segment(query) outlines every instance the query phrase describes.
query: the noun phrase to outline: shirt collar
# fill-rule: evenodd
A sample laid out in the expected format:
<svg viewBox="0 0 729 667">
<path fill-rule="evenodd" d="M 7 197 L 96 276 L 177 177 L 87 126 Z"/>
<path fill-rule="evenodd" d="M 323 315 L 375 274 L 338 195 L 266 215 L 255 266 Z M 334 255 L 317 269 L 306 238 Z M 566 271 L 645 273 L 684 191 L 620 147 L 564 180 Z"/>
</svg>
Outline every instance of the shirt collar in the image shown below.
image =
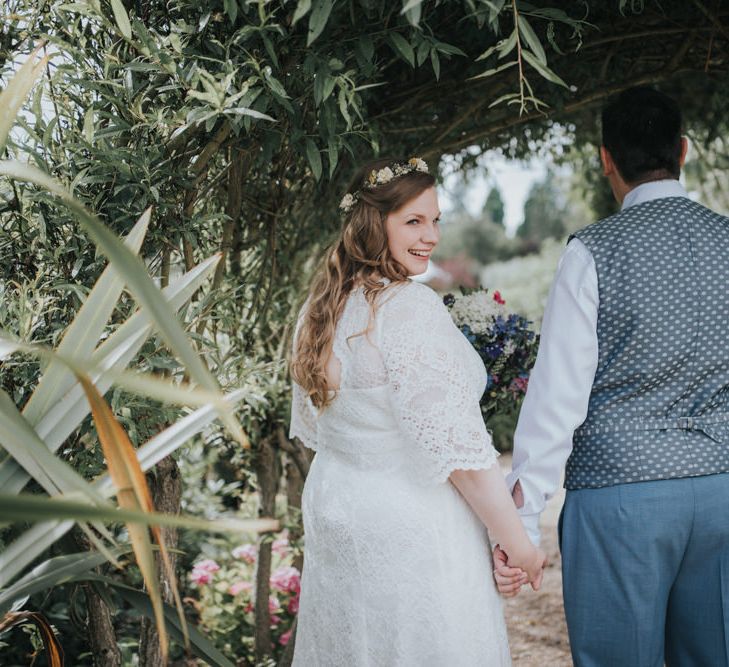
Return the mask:
<svg viewBox="0 0 729 667">
<path fill-rule="evenodd" d="M 674 179 L 666 179 L 664 180 L 650 181 L 642 184 L 634 188 L 627 193 L 622 203 L 621 210 L 656 199 L 671 197 L 688 197 L 686 191 L 679 181 Z"/>
</svg>

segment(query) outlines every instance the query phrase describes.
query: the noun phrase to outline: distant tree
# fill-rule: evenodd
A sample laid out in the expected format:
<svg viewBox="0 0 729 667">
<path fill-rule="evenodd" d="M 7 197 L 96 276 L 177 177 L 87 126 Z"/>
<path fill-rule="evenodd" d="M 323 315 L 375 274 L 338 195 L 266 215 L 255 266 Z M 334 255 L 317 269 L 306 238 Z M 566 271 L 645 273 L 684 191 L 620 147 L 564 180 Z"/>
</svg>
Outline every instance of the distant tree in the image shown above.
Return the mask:
<svg viewBox="0 0 729 667">
<path fill-rule="evenodd" d="M 516 233 L 518 238 L 522 240 L 525 252 L 537 251 L 541 245 L 542 241 L 548 238 L 561 239 L 566 232 L 566 219 L 569 214 L 553 173 L 549 172 L 544 180 L 536 183 L 532 186 L 524 206 L 524 217 Z"/>
<path fill-rule="evenodd" d="M 487 197 L 483 209 L 483 217 L 487 217 L 493 222 L 504 227 L 504 222 L 505 212 L 503 199 L 500 190 L 497 185 L 494 185 Z"/>
</svg>

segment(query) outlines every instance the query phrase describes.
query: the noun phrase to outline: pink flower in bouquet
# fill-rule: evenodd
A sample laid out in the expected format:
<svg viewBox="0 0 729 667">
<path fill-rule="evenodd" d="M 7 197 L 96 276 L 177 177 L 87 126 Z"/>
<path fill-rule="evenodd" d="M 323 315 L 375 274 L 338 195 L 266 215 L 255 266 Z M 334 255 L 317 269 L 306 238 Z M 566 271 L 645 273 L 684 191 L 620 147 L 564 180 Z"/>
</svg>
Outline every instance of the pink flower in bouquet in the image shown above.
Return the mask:
<svg viewBox="0 0 729 667">
<path fill-rule="evenodd" d="M 243 560 L 248 563 L 251 564 L 255 562 L 257 557 L 257 550 L 254 544 L 246 544 L 245 545 L 239 546 L 232 550 L 232 554 L 235 558 Z"/>
<path fill-rule="evenodd" d="M 212 574 L 220 570 L 220 566 L 212 559 L 205 559 L 193 565 L 194 570 L 198 570 Z"/>
<path fill-rule="evenodd" d="M 504 305 L 506 303 L 501 294 L 498 290 L 493 292 L 493 300 L 500 305 Z"/>
<path fill-rule="evenodd" d="M 280 645 L 285 646 L 288 644 L 291 638 L 292 634 L 292 629 L 291 629 L 284 633 L 280 636 L 278 641 Z"/>
<path fill-rule="evenodd" d="M 510 388 L 512 391 L 517 392 L 525 393 L 527 389 L 528 385 L 529 377 L 517 377 L 512 380 Z"/>
<path fill-rule="evenodd" d="M 272 545 L 272 551 L 277 554 L 282 555 L 286 554 L 289 549 L 289 540 L 285 536 L 274 541 Z"/>
<path fill-rule="evenodd" d="M 298 613 L 299 607 L 299 596 L 297 593 L 295 596 L 291 597 L 287 605 L 287 609 L 288 613 L 294 615 Z"/>
<path fill-rule="evenodd" d="M 272 575 L 270 579 L 271 586 L 279 591 L 295 593 L 300 590 L 300 574 L 298 569 L 294 567 L 279 567 Z"/>
<path fill-rule="evenodd" d="M 229 594 L 235 596 L 244 591 L 248 591 L 252 590 L 253 586 L 251 582 L 243 581 L 239 581 L 234 583 L 229 587 L 228 592 Z"/>
</svg>

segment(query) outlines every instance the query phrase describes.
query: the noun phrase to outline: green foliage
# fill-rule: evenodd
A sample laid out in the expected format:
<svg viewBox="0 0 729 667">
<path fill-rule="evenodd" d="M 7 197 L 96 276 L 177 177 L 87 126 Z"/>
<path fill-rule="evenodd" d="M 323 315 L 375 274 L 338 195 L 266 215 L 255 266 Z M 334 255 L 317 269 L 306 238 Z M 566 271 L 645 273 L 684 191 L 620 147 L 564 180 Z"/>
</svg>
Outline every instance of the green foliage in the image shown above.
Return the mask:
<svg viewBox="0 0 729 667">
<path fill-rule="evenodd" d="M 504 226 L 504 219 L 505 215 L 504 204 L 501 193 L 498 186 L 494 185 L 491 189 L 485 201 L 482 213 L 484 217 L 499 225 Z"/>
<path fill-rule="evenodd" d="M 524 204 L 524 217 L 516 232 L 517 236 L 524 242 L 525 248 L 529 251 L 537 250 L 545 238 L 559 239 L 564 235 L 567 227 L 566 222 L 568 215 L 567 206 L 555 182 L 555 178 L 552 173 L 548 173 L 544 180 L 533 185 Z"/>
</svg>

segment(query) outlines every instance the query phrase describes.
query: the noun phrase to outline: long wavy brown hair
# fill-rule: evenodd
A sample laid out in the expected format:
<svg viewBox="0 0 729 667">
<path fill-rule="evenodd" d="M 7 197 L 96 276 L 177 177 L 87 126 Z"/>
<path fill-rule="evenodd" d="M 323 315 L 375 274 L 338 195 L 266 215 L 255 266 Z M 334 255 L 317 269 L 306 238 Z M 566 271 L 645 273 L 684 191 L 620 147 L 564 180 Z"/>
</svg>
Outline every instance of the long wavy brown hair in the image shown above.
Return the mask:
<svg viewBox="0 0 729 667">
<path fill-rule="evenodd" d="M 361 285 L 374 315 L 377 297 L 383 291 L 408 279 L 407 270 L 390 255 L 385 221 L 389 213 L 397 210 L 435 184 L 434 176 L 420 171 L 412 171 L 371 189 L 361 188 L 371 172 L 393 164 L 394 160 L 371 161 L 358 169 L 347 192 L 358 192 L 355 204 L 346 217 L 338 237 L 328 249 L 323 262 L 313 278 L 308 299 L 294 344 L 291 368 L 292 377 L 308 394 L 316 408 L 324 408 L 332 401 L 333 396 L 327 383 L 325 368 L 331 352 L 336 325 L 342 313 L 348 296 L 353 288 Z M 390 280 L 383 283 L 382 278 Z"/>
</svg>

